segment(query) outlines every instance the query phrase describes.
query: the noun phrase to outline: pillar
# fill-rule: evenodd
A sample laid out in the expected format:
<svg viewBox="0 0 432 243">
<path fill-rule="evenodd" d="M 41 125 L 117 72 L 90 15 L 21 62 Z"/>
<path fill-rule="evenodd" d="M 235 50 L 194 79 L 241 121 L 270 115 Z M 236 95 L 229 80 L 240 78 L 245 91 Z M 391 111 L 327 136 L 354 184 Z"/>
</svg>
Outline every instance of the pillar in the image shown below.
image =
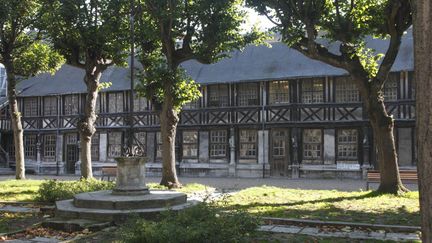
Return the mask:
<svg viewBox="0 0 432 243">
<path fill-rule="evenodd" d="M 199 162 L 202 163 L 208 163 L 209 161 L 209 131 L 200 131 L 199 134 Z"/>
<path fill-rule="evenodd" d="M 236 157 L 235 135 L 235 129 L 231 127 L 230 132 L 229 144 L 230 152 L 230 157 L 229 172 L 229 176 L 234 177 L 236 174 L 235 161 Z"/>
<path fill-rule="evenodd" d="M 327 165 L 335 164 L 336 163 L 336 159 L 335 152 L 336 151 L 335 146 L 335 129 L 324 129 L 324 164 Z"/>
<path fill-rule="evenodd" d="M 259 130 L 258 133 L 258 163 L 261 164 L 267 164 L 270 162 L 268 161 L 269 155 L 269 131 L 267 130 Z"/>
<path fill-rule="evenodd" d="M 108 143 L 107 132 L 100 132 L 99 137 L 100 141 L 99 142 L 99 159 L 102 163 L 103 162 L 107 161 L 107 155 Z"/>
</svg>

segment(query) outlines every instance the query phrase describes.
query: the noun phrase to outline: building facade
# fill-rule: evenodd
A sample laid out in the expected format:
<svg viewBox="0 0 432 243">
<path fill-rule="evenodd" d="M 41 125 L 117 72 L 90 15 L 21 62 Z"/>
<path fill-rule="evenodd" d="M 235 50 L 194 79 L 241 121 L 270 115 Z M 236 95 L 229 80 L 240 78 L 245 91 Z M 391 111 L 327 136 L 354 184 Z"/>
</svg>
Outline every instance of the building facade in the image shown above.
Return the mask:
<svg viewBox="0 0 432 243">
<path fill-rule="evenodd" d="M 241 53 L 235 52 L 232 57 L 212 65 L 204 65 L 191 61 L 182 65 L 196 81 L 201 84 L 202 98 L 186 105 L 181 112 L 176 141 L 177 170 L 180 175 L 196 176 L 279 177 L 295 178 L 302 177 L 339 177 L 360 178 L 365 169 L 377 167 L 372 131 L 356 85 L 344 71 L 307 58 L 282 44 L 274 42 L 272 48 L 251 46 Z M 79 173 L 79 137 L 76 127 L 82 113 L 85 100 L 85 88 L 82 81 L 83 71 L 65 64 L 54 76 L 42 75 L 21 82 L 19 103 L 23 116 L 22 120 L 25 131 L 24 139 L 27 170 L 35 173 L 50 174 Z M 147 167 L 149 175 L 160 175 L 162 150 L 157 107 L 144 98 L 134 97 L 134 111 L 129 110 L 130 89 L 127 69 L 113 67 L 105 71 L 101 81 L 111 81 L 113 85 L 99 94 L 97 106 L 97 131 L 92 140 L 92 159 L 96 175 L 103 166 L 114 165 L 114 158 L 120 156 L 132 126 L 135 145 L 141 147 L 148 159 Z M 388 112 L 393 115 L 396 124 L 395 135 L 400 167 L 414 170 L 416 161 L 415 148 L 415 96 L 412 60 L 412 39 L 410 35 L 404 38 L 400 53 L 385 86 L 384 94 Z M 1 162 L 13 166 L 14 156 L 12 134 L 7 112 L 3 111 L 0 122 L 1 134 Z M 386 47 L 387 41 L 371 40 L 367 43 L 379 51 Z"/>
</svg>

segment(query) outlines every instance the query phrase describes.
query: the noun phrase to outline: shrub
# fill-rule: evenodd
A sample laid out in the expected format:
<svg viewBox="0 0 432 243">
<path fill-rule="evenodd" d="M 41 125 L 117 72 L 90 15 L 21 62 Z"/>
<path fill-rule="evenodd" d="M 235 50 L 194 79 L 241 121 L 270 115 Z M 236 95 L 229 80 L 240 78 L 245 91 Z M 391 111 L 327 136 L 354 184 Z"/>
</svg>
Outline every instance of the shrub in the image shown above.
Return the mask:
<svg viewBox="0 0 432 243">
<path fill-rule="evenodd" d="M 247 242 L 254 233 L 259 224 L 259 219 L 243 211 L 224 211 L 212 204 L 200 203 L 198 205 L 191 207 L 179 212 L 168 211 L 161 214 L 160 221 L 156 222 L 147 221 L 143 219 L 137 218 L 131 220 L 124 225 L 120 231 L 123 239 L 127 242 L 158 243 L 172 243 L 217 242 Z"/>
<path fill-rule="evenodd" d="M 77 181 L 67 181 L 47 180 L 41 184 L 37 193 L 36 200 L 42 202 L 49 202 L 53 203 L 58 200 L 71 199 L 74 195 L 79 193 L 86 192 L 102 190 L 108 190 L 113 189 L 115 185 L 113 182 L 103 181 L 95 179 L 81 179 Z"/>
</svg>

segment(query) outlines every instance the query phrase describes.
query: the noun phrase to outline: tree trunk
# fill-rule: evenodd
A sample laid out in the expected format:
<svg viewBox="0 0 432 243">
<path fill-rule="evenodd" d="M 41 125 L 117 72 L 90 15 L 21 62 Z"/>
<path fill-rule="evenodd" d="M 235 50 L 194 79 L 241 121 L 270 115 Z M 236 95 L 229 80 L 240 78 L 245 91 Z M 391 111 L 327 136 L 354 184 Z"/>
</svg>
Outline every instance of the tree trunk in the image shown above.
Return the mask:
<svg viewBox="0 0 432 243">
<path fill-rule="evenodd" d="M 380 181 L 380 185 L 377 192 L 397 194 L 408 191 L 403 185 L 400 179 L 395 142 L 393 134 L 394 124 L 393 118 L 388 115 L 382 98 L 380 96 L 378 91 L 371 91 L 375 94 L 370 97 L 370 99 L 366 107 L 368 111 L 370 121 L 373 131 L 375 144 L 378 154 L 377 158 L 378 162 L 381 179 Z"/>
<path fill-rule="evenodd" d="M 161 133 L 162 143 L 162 158 L 163 160 L 162 177 L 160 184 L 166 186 L 170 188 L 175 188 L 182 187 L 180 183 L 177 176 L 175 164 L 175 145 L 176 131 L 177 125 L 179 120 L 178 115 L 173 106 L 172 96 L 165 94 L 164 102 L 162 106 L 162 110 L 160 114 Z"/>
<path fill-rule="evenodd" d="M 87 88 L 87 92 L 83 118 L 80 120 L 79 127 L 80 140 L 81 154 L 80 158 L 81 160 L 81 176 L 87 179 L 93 177 L 92 170 L 91 147 L 91 139 L 96 130 L 94 125 L 96 121 L 96 115 L 95 110 L 98 93 L 98 86 L 102 71 L 94 65 L 89 65 L 89 63 L 86 67 L 86 74 L 84 80 L 86 84 Z"/>
<path fill-rule="evenodd" d="M 25 179 L 25 167 L 23 139 L 23 130 L 21 120 L 21 114 L 19 110 L 17 99 L 16 84 L 16 80 L 14 72 L 14 67 L 11 58 L 4 58 L 4 63 L 6 71 L 7 77 L 7 86 L 8 96 L 9 108 L 11 119 L 14 140 L 15 154 L 16 175 L 16 179 Z"/>
<path fill-rule="evenodd" d="M 414 17 L 413 21 L 414 27 L 414 71 L 416 86 L 416 125 L 417 145 L 419 186 L 420 194 L 420 209 L 421 215 L 422 237 L 423 242 L 432 242 L 432 150 L 432 100 L 429 95 L 432 89 L 432 60 L 431 56 L 432 44 L 432 3 L 427 0 L 416 0 L 414 8 Z"/>
</svg>

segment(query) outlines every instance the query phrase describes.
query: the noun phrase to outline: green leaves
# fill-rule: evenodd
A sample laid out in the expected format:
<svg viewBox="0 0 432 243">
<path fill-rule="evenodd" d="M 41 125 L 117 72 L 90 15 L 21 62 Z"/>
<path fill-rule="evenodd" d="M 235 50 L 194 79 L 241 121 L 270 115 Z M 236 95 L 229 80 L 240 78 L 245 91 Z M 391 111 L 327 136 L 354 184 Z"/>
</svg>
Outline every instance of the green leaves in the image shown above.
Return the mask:
<svg viewBox="0 0 432 243">
<path fill-rule="evenodd" d="M 154 59 L 153 61 L 149 66 L 145 67 L 145 73 L 139 76 L 140 81 L 135 88 L 139 96 L 144 96 L 158 103 L 162 103 L 164 99 L 165 95 L 170 95 L 173 99 L 174 108 L 179 111 L 184 104 L 198 99 L 201 95 L 199 89 L 199 85 L 194 82 L 186 73 L 182 68 L 177 68 L 176 70 L 172 70 L 166 65 L 166 61 L 162 58 Z"/>
<path fill-rule="evenodd" d="M 59 69 L 64 62 L 64 58 L 60 54 L 55 51 L 49 46 L 41 42 L 36 42 L 27 47 L 19 56 L 14 59 L 15 69 L 18 74 L 22 76 L 34 76 L 41 73 L 46 72 L 53 74 Z"/>
</svg>

